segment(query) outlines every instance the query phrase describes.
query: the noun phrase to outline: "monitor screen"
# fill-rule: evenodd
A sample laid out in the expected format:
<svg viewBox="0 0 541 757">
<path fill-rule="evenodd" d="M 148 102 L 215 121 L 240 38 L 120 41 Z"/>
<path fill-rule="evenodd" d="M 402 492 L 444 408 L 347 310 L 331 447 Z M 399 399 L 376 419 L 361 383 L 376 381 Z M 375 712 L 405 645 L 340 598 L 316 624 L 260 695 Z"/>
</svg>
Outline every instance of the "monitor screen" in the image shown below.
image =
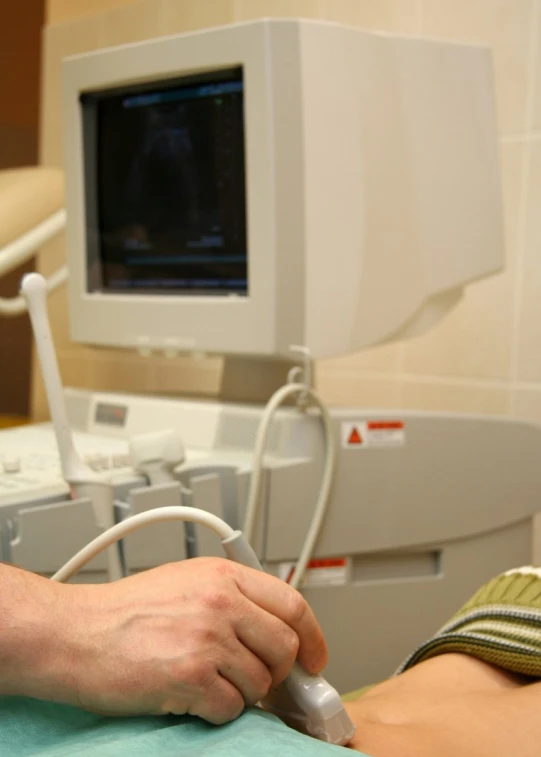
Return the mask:
<svg viewBox="0 0 541 757">
<path fill-rule="evenodd" d="M 87 291 L 130 294 L 149 293 L 218 296 L 248 294 L 244 135 L 244 90 L 242 68 L 236 68 L 141 86 L 87 93 L 81 96 L 85 153 L 85 184 L 87 260 Z"/>
</svg>

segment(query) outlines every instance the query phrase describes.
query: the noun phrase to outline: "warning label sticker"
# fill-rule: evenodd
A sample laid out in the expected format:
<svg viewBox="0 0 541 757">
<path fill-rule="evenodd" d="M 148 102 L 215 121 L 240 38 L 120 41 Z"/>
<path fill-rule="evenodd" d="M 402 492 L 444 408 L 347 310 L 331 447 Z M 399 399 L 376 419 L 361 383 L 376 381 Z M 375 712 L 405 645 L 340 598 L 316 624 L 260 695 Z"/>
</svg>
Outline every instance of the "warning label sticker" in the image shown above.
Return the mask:
<svg viewBox="0 0 541 757">
<path fill-rule="evenodd" d="M 347 583 L 349 571 L 349 559 L 344 557 L 338 557 L 336 558 L 330 558 L 314 559 L 309 562 L 300 588 L 308 588 L 343 585 Z M 278 574 L 280 578 L 286 582 L 290 582 L 296 566 L 296 562 L 281 562 L 278 567 Z"/>
<path fill-rule="evenodd" d="M 342 447 L 362 447 L 365 442 L 365 437 L 366 425 L 365 421 L 355 421 L 351 422 L 342 422 Z"/>
<path fill-rule="evenodd" d="M 406 439 L 405 425 L 403 420 L 358 420 L 356 421 L 344 421 L 342 424 L 342 446 L 345 448 L 356 448 L 360 449 L 378 447 L 393 447 L 404 446 Z"/>
</svg>

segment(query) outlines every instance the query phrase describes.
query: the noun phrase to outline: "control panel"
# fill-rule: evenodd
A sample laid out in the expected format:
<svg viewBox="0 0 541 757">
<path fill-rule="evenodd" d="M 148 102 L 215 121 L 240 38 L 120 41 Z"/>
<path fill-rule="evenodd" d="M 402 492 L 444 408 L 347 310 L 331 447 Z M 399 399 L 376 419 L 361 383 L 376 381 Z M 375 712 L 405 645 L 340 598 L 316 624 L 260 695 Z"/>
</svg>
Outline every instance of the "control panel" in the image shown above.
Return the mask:
<svg viewBox="0 0 541 757">
<path fill-rule="evenodd" d="M 68 487 L 62 477 L 61 468 L 53 428 L 48 424 L 30 426 L 24 426 L 3 431 L 0 436 L 0 506 L 29 502 L 68 494 Z M 134 476 L 130 464 L 127 440 L 82 432 L 74 432 L 74 440 L 76 447 L 87 464 L 95 470 L 110 470 L 115 483 L 123 483 Z"/>
</svg>

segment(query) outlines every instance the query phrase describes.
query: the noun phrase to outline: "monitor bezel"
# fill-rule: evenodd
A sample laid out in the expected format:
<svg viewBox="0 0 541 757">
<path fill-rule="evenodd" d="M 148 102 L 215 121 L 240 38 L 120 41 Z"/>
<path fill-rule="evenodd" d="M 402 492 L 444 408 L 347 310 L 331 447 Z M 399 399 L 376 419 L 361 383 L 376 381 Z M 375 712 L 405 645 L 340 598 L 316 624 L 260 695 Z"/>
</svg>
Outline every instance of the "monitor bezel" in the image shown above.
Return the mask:
<svg viewBox="0 0 541 757">
<path fill-rule="evenodd" d="M 64 62 L 64 108 L 68 222 L 67 227 L 70 326 L 73 341 L 96 345 L 153 349 L 251 354 L 273 353 L 275 349 L 274 318 L 276 280 L 273 163 L 272 79 L 268 61 L 269 42 L 266 24 L 236 26 L 162 38 L 74 57 Z M 83 93 L 178 78 L 182 76 L 230 69 L 241 66 L 243 71 L 244 85 L 246 200 L 248 267 L 248 295 L 240 297 L 187 296 L 93 293 L 87 292 L 85 208 L 84 152 L 81 108 L 79 99 Z"/>
</svg>

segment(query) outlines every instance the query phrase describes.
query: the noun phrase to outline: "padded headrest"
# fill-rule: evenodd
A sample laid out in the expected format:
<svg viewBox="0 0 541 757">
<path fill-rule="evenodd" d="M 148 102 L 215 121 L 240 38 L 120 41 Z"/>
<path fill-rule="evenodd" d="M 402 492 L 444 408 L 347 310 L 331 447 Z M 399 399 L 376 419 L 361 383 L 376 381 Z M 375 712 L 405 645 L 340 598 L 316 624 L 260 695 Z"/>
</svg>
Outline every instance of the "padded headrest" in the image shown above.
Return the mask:
<svg viewBox="0 0 541 757">
<path fill-rule="evenodd" d="M 40 166 L 0 171 L 0 249 L 16 239 L 50 217 L 64 206 L 64 175 L 60 169 Z"/>
</svg>

